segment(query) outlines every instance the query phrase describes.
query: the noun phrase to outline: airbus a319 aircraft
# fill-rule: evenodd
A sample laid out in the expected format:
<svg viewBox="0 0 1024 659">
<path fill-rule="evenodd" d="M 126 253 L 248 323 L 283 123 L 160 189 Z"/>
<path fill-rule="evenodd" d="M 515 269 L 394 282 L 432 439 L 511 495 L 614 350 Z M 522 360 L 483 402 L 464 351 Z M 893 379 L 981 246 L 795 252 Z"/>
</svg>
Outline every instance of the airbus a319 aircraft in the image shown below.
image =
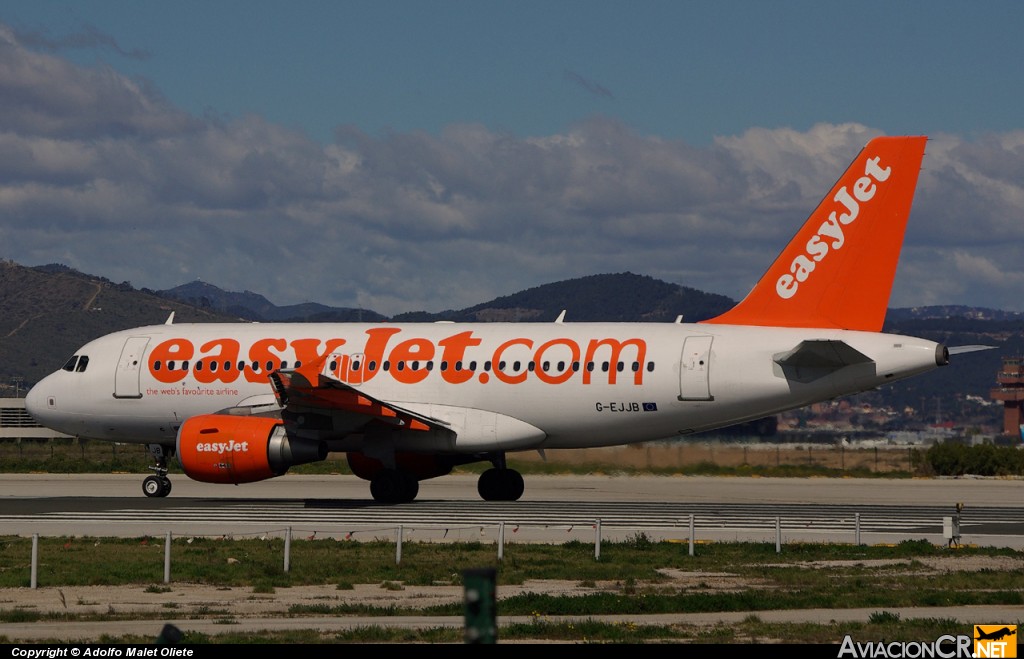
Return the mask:
<svg viewBox="0 0 1024 659">
<path fill-rule="evenodd" d="M 947 364 L 951 350 L 933 341 L 881 332 L 927 137 L 879 137 L 869 142 L 745 299 L 723 315 L 698 323 L 571 323 L 562 318 L 550 323 L 420 323 L 416 324 L 290 323 L 174 324 L 170 322 L 113 333 L 88 343 L 29 392 L 26 403 L 30 415 L 49 428 L 78 437 L 148 445 L 157 463 L 142 485 L 147 497 L 168 496 L 167 460 L 175 455 L 186 475 L 203 482 L 242 484 L 280 476 L 293 466 L 325 459 L 329 452 L 344 452 L 354 474 L 369 481 L 372 498 L 385 504 L 413 501 L 421 480 L 448 474 L 456 465 L 485 461 L 494 465 L 480 476 L 477 489 L 484 500 L 518 500 L 525 490 L 522 476 L 505 464 L 509 452 L 619 445 L 671 438 L 723 427 L 891 383 Z"/>
</svg>

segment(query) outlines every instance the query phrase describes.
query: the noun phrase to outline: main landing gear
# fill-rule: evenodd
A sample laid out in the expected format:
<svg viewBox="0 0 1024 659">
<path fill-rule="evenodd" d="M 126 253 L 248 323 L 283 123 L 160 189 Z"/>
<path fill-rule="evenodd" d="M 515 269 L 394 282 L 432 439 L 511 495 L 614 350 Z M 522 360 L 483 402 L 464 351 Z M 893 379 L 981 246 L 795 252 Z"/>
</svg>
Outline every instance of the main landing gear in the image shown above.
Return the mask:
<svg viewBox="0 0 1024 659">
<path fill-rule="evenodd" d="M 478 481 L 478 492 L 481 498 L 487 501 L 517 501 L 522 495 L 525 488 L 524 480 L 520 473 L 512 469 L 504 468 L 491 468 L 482 473 Z"/>
<path fill-rule="evenodd" d="M 415 476 L 405 471 L 394 469 L 382 469 L 370 479 L 370 492 L 375 500 L 381 503 L 407 503 L 413 501 L 418 494 L 419 483 Z"/>
<path fill-rule="evenodd" d="M 167 457 L 163 445 L 157 444 L 148 444 L 147 448 L 156 461 L 156 466 L 149 467 L 155 474 L 145 478 L 142 485 L 143 492 L 148 497 L 165 497 L 171 492 L 172 484 L 170 480 L 167 476 L 168 471 L 167 466 Z"/>
<path fill-rule="evenodd" d="M 395 461 L 395 467 L 376 468 L 368 473 L 361 471 L 359 460 L 353 461 L 358 454 L 349 454 L 349 463 L 355 474 L 370 481 L 370 492 L 376 502 L 387 504 L 411 503 L 419 493 L 419 480 L 446 475 L 450 472 L 453 464 L 464 464 L 488 460 L 494 465 L 479 476 L 477 488 L 480 496 L 484 501 L 516 501 L 523 495 L 525 487 L 522 475 L 514 469 L 508 469 L 503 452 L 470 456 L 452 463 L 445 463 L 433 470 L 425 470 L 421 460 L 418 471 L 415 465 L 407 460 L 404 464 L 402 460 Z"/>
<path fill-rule="evenodd" d="M 478 492 L 481 498 L 487 501 L 517 501 L 522 495 L 525 488 L 524 480 L 521 474 L 515 470 L 507 468 L 505 453 L 492 454 L 491 461 L 494 467 L 483 472 L 478 481 Z"/>
</svg>

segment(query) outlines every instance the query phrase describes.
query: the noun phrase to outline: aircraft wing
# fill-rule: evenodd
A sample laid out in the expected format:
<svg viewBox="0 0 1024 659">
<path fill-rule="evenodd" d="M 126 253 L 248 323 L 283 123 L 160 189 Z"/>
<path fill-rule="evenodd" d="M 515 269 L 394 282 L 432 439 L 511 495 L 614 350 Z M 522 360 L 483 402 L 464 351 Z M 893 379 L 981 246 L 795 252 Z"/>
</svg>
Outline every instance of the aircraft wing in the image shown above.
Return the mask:
<svg viewBox="0 0 1024 659">
<path fill-rule="evenodd" d="M 292 410 L 299 408 L 304 410 L 317 409 L 350 416 L 354 423 L 376 421 L 414 431 L 428 431 L 432 429 L 451 429 L 446 422 L 404 408 L 372 396 L 325 373 L 323 368 L 330 356 L 325 356 L 316 362 L 293 369 L 279 370 L 270 375 L 270 380 L 281 409 Z"/>
</svg>

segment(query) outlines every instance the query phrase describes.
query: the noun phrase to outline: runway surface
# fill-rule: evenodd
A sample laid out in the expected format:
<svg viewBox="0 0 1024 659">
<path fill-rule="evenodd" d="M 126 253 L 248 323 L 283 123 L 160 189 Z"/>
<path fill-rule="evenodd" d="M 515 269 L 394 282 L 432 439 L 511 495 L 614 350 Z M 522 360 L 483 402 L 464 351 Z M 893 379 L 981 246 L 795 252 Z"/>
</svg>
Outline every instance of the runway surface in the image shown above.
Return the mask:
<svg viewBox="0 0 1024 659">
<path fill-rule="evenodd" d="M 484 502 L 477 497 L 475 476 L 451 476 L 422 483 L 419 498 L 410 504 L 382 505 L 371 501 L 365 482 L 350 476 L 287 476 L 260 483 L 237 486 L 201 484 L 177 476 L 171 496 L 155 500 L 142 496 L 140 475 L 46 475 L 0 475 L 0 535 L 87 536 L 210 536 L 281 535 L 383 539 L 419 541 L 483 540 L 561 542 L 571 540 L 612 541 L 642 533 L 653 539 L 687 539 L 704 540 L 812 541 L 874 544 L 924 539 L 942 545 L 949 540 L 943 523 L 956 514 L 956 503 L 964 504 L 959 516 L 960 544 L 1024 548 L 1024 481 L 993 479 L 802 479 L 673 477 L 527 476 L 527 494 L 518 502 Z"/>
</svg>

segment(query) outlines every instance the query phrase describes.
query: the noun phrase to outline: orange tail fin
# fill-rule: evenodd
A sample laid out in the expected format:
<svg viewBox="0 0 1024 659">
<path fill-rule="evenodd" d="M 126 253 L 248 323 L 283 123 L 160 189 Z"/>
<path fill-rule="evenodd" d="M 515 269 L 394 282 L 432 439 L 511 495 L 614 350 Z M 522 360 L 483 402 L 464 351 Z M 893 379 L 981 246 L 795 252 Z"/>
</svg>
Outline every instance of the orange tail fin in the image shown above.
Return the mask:
<svg viewBox="0 0 1024 659">
<path fill-rule="evenodd" d="M 927 140 L 924 136 L 909 137 L 879 137 L 870 141 L 810 216 L 804 225 L 747 296 L 729 312 L 703 322 L 718 324 L 827 328 L 881 331 Z"/>
</svg>

